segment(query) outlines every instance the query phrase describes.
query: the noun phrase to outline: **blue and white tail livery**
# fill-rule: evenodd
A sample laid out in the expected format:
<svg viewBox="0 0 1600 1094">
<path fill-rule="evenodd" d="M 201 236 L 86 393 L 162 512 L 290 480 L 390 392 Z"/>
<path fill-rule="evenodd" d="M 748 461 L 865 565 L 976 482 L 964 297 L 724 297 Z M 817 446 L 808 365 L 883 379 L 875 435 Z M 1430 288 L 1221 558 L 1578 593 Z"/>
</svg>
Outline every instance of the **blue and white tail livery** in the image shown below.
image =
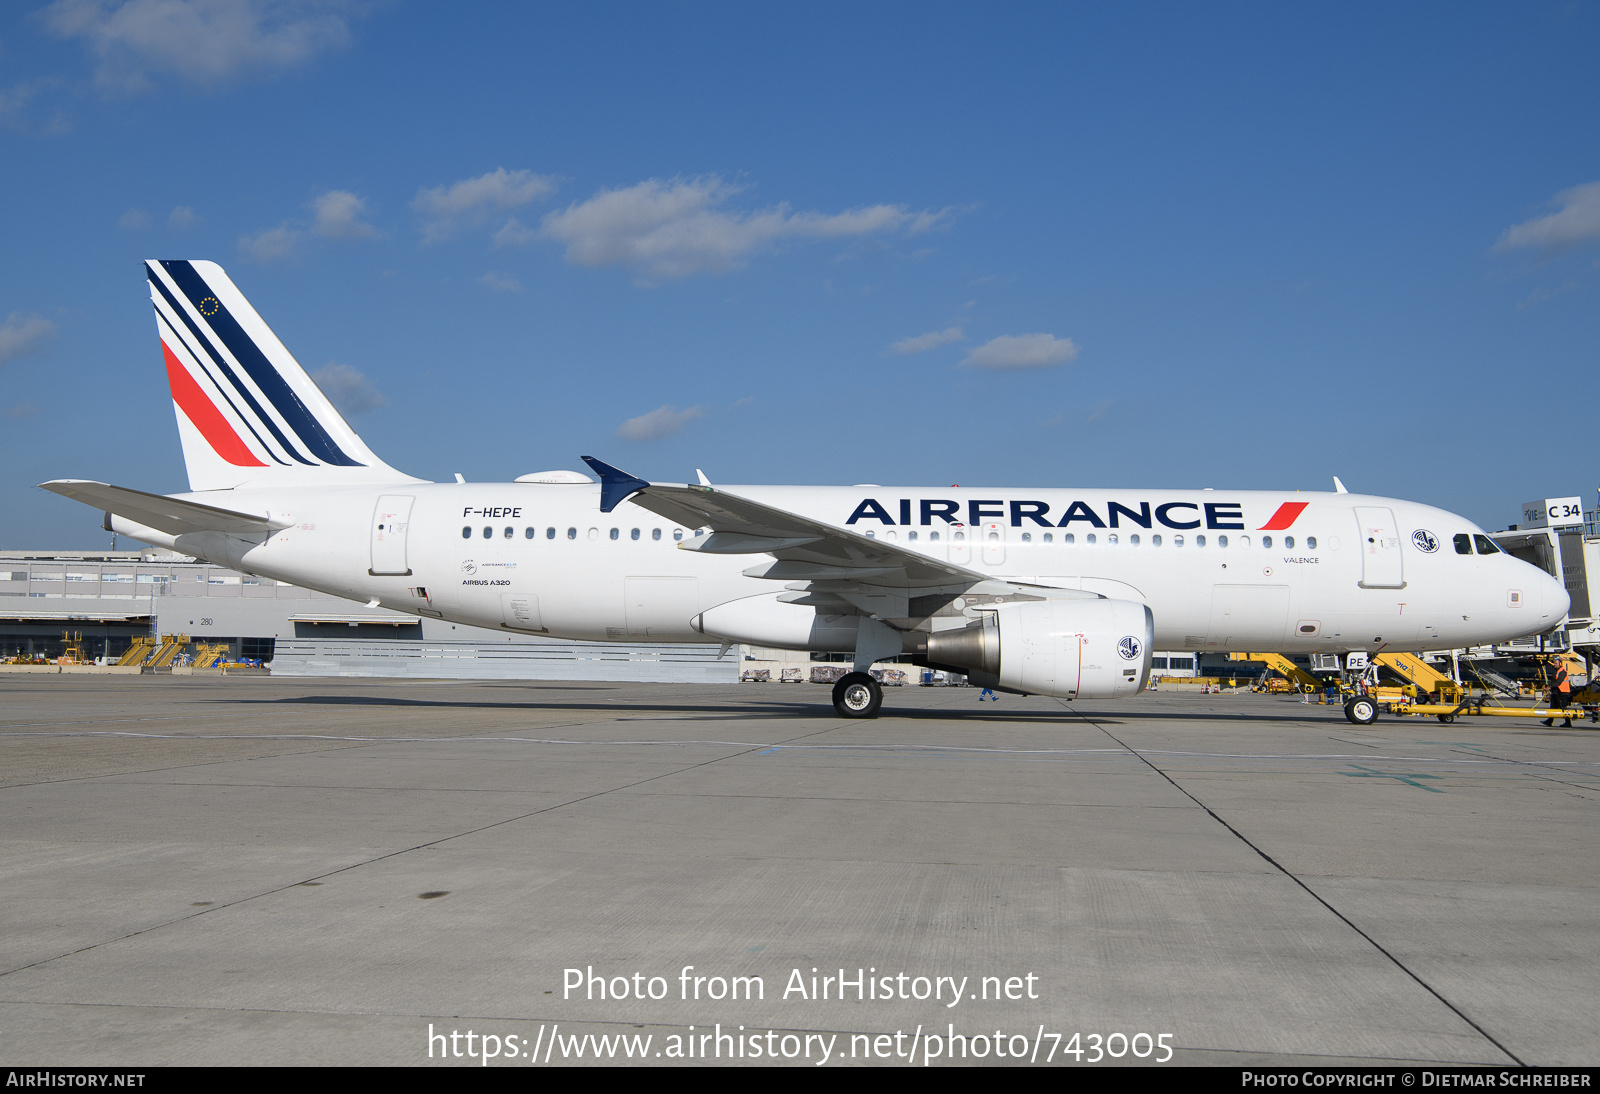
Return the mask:
<svg viewBox="0 0 1600 1094">
<path fill-rule="evenodd" d="M 218 265 L 207 261 L 153 260 L 146 267 L 191 488 L 197 492 L 249 486 L 417 482 L 388 466 L 367 447 Z"/>
</svg>

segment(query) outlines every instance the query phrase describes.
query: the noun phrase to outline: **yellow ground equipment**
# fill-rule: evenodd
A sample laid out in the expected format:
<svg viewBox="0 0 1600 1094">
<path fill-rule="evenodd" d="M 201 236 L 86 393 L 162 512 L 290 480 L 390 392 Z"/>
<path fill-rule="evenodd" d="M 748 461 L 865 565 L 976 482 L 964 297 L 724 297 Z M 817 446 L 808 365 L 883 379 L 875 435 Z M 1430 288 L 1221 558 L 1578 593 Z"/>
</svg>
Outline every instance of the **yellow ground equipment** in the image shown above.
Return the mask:
<svg viewBox="0 0 1600 1094">
<path fill-rule="evenodd" d="M 190 637 L 186 635 L 167 635 L 162 637 L 162 643 L 148 663 L 148 667 L 159 668 L 167 668 L 178 655 L 190 642 Z"/>
<path fill-rule="evenodd" d="M 1411 687 L 1406 697 L 1414 700 L 1433 695 L 1442 703 L 1455 706 L 1465 698 L 1465 692 L 1451 677 L 1440 672 L 1415 653 L 1383 653 L 1375 656 L 1375 661 L 1406 681 Z"/>
<path fill-rule="evenodd" d="M 210 668 L 215 666 L 229 655 L 229 647 L 227 643 L 199 643 L 192 663 L 194 668 Z"/>
<path fill-rule="evenodd" d="M 1229 659 L 1233 661 L 1265 663 L 1269 671 L 1275 671 L 1292 684 L 1294 690 L 1310 693 L 1319 690 L 1322 685 L 1318 679 L 1296 664 L 1287 656 L 1276 653 L 1229 653 Z M 1271 691 L 1270 680 L 1268 686 Z"/>
<path fill-rule="evenodd" d="M 133 639 L 132 644 L 118 660 L 116 664 L 123 667 L 141 665 L 149 657 L 155 646 L 155 640 L 148 636 L 138 636 Z"/>
</svg>

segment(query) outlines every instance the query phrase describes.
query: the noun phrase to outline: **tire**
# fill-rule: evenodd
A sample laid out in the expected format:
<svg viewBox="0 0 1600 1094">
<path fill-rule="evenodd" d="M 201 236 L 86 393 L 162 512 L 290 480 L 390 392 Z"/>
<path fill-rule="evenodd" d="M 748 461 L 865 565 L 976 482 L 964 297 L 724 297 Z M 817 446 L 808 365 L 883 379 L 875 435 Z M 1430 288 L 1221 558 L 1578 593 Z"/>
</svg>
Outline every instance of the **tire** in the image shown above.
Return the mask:
<svg viewBox="0 0 1600 1094">
<path fill-rule="evenodd" d="M 1450 724 L 1456 720 L 1456 714 L 1440 714 L 1436 716 L 1441 723 Z"/>
<path fill-rule="evenodd" d="M 869 673 L 851 672 L 842 677 L 834 686 L 832 696 L 835 709 L 841 717 L 856 719 L 872 718 L 877 715 L 882 704 L 883 694 L 881 686 Z"/>
<path fill-rule="evenodd" d="M 1378 716 L 1378 706 L 1376 701 L 1366 697 L 1359 696 L 1349 700 L 1345 706 L 1345 713 L 1348 720 L 1357 725 L 1369 725 L 1375 722 Z"/>
</svg>

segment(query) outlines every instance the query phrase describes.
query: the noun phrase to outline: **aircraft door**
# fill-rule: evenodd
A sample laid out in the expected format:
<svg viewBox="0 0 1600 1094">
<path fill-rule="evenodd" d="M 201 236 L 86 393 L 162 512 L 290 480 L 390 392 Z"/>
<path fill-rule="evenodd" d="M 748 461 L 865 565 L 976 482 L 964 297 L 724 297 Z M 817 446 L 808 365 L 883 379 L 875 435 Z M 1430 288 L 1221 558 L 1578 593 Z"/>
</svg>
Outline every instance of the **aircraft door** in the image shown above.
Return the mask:
<svg viewBox="0 0 1600 1094">
<path fill-rule="evenodd" d="M 1003 523 L 991 521 L 981 525 L 977 531 L 980 539 L 982 560 L 985 565 L 997 566 L 1005 563 L 1005 543 L 1006 529 Z"/>
<path fill-rule="evenodd" d="M 374 576 L 387 575 L 405 576 L 411 574 L 407 561 L 407 544 L 408 528 L 414 497 L 386 495 L 379 498 L 372 518 L 371 537 L 371 562 L 369 574 Z"/>
<path fill-rule="evenodd" d="M 1403 588 L 1406 584 L 1403 575 L 1403 561 L 1396 521 L 1392 510 L 1386 507 L 1355 507 L 1354 511 L 1358 525 L 1363 564 L 1362 580 L 1358 583 L 1364 588 Z"/>
</svg>

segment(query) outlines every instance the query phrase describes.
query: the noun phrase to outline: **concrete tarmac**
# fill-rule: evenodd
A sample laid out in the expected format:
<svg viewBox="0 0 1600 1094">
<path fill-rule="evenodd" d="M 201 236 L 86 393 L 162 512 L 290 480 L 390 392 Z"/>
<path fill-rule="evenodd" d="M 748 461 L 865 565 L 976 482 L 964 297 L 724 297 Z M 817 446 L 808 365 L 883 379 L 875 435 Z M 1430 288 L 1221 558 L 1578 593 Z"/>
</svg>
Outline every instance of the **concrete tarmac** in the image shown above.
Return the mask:
<svg viewBox="0 0 1600 1094">
<path fill-rule="evenodd" d="M 1600 901 L 1597 897 L 1600 730 L 1387 717 L 1358 729 L 1336 709 L 1276 696 L 1151 694 L 1117 704 L 1009 697 L 979 704 L 976 689 L 890 688 L 878 720 L 840 720 L 823 685 L 673 685 L 17 675 L 0 685 L 0 1027 L 6 1065 L 425 1064 L 542 1066 L 576 1062 L 860 1064 L 1282 1064 L 1600 1064 Z"/>
</svg>

